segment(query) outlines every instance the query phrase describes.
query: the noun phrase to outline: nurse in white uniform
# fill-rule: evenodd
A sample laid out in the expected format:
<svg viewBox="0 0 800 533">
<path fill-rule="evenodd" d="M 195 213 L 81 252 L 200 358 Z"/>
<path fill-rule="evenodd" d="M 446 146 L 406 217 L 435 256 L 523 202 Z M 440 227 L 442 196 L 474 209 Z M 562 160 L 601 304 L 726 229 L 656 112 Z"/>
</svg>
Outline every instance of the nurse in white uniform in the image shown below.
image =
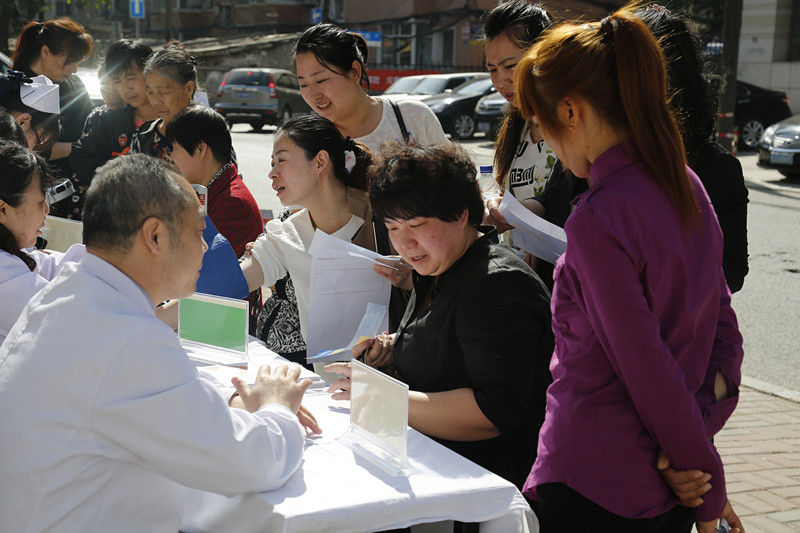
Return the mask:
<svg viewBox="0 0 800 533">
<path fill-rule="evenodd" d="M 46 163 L 43 159 L 26 148 L 12 141 L 0 140 L 0 303 L 0 345 L 20 315 L 26 303 L 50 281 L 55 277 L 66 262 L 79 260 L 85 253 L 83 245 L 75 245 L 64 254 L 56 252 L 44 252 L 34 249 L 37 237 L 42 235 L 46 216 L 49 210 L 45 193 L 51 179 Z"/>
</svg>

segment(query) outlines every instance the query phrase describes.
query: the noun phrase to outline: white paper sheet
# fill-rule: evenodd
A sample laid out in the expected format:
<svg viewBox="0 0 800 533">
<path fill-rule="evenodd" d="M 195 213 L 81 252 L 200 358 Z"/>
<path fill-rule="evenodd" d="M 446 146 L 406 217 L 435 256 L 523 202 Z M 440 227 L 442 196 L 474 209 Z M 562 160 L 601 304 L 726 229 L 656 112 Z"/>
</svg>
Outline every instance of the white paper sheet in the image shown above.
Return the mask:
<svg viewBox="0 0 800 533">
<path fill-rule="evenodd" d="M 308 251 L 310 255 L 314 256 L 315 252 L 322 250 L 338 250 L 346 253 L 355 258 L 366 259 L 383 266 L 387 266 L 397 269 L 390 264 L 401 261 L 399 257 L 393 257 L 383 256 L 378 253 L 358 246 L 350 242 L 342 240 L 317 230 Z"/>
<path fill-rule="evenodd" d="M 553 224 L 532 213 L 511 194 L 507 193 L 503 197 L 500 206 L 500 212 L 509 224 L 516 228 L 511 232 L 514 245 L 532 254 L 538 258 L 554 264 L 558 258 L 566 251 L 567 238 L 564 229 Z"/>
<path fill-rule="evenodd" d="M 348 242 L 330 236 L 318 230 L 309 249 L 312 259 L 308 325 L 306 342 L 308 354 L 317 354 L 321 351 L 346 346 L 357 329 L 369 302 L 389 307 L 391 283 L 375 272 L 372 265 L 380 255 Z M 384 318 L 380 331 L 388 328 L 388 318 Z"/>
<path fill-rule="evenodd" d="M 353 337 L 348 345 L 342 348 L 322 351 L 315 355 L 307 358 L 307 362 L 348 361 L 352 359 L 352 348 L 358 343 L 368 339 L 372 339 L 382 331 L 386 321 L 386 316 L 388 309 L 386 306 L 369 302 L 367 306 L 366 310 Z"/>
</svg>

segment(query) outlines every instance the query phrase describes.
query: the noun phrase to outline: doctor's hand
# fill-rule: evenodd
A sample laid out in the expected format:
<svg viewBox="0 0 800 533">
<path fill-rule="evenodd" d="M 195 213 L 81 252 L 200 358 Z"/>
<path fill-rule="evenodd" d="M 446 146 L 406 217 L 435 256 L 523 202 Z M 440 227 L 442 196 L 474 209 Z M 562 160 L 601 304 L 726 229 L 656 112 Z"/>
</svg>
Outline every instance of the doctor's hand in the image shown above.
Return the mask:
<svg viewBox="0 0 800 533">
<path fill-rule="evenodd" d="M 728 522 L 730 533 L 745 533 L 745 530 L 741 521 L 733 510 L 729 501 L 727 501 L 720 515 L 719 519 L 724 519 Z M 718 520 L 704 522 L 702 521 L 697 521 L 696 524 L 698 533 L 716 533 L 718 530 Z"/>
<path fill-rule="evenodd" d="M 484 208 L 484 223 L 493 225 L 497 227 L 497 232 L 500 233 L 513 229 L 513 227 L 507 223 L 504 217 L 500 212 L 499 206 L 502 200 L 502 197 L 487 198 Z"/>
<path fill-rule="evenodd" d="M 339 400 L 350 400 L 350 389 L 351 383 L 352 367 L 350 362 L 340 362 L 327 365 L 324 368 L 325 371 L 334 373 L 343 374 L 344 376 L 331 384 L 327 391 L 332 394 L 332 399 Z"/>
<path fill-rule="evenodd" d="M 301 370 L 299 366 L 278 365 L 273 369 L 268 365 L 264 365 L 259 368 L 253 387 L 248 386 L 246 382 L 238 377 L 233 377 L 231 381 L 240 397 L 246 410 L 250 412 L 255 412 L 262 406 L 268 404 L 280 404 L 290 409 L 293 413 L 297 414 L 304 394 L 311 384 L 311 380 L 305 379 L 298 381 Z"/>
<path fill-rule="evenodd" d="M 354 358 L 360 357 L 364 352 L 364 362 L 370 366 L 380 368 L 388 366 L 392 361 L 393 347 L 395 334 L 388 334 L 388 332 L 384 332 L 372 339 L 365 340 L 356 344 L 352 349 L 352 353 Z"/>
<path fill-rule="evenodd" d="M 390 265 L 394 268 L 373 263 L 374 271 L 390 281 L 394 286 L 404 290 L 411 291 L 413 287 L 411 275 L 412 267 L 402 259 L 399 261 L 382 261 L 383 264 Z M 398 256 L 388 256 L 391 257 L 400 257 Z"/>
<path fill-rule="evenodd" d="M 659 451 L 657 462 L 657 468 L 662 478 L 670 487 L 683 506 L 693 508 L 700 506 L 703 502 L 702 496 L 712 488 L 709 482 L 711 475 L 697 469 L 685 471 L 679 471 L 670 466 L 669 461 L 663 451 Z"/>
</svg>

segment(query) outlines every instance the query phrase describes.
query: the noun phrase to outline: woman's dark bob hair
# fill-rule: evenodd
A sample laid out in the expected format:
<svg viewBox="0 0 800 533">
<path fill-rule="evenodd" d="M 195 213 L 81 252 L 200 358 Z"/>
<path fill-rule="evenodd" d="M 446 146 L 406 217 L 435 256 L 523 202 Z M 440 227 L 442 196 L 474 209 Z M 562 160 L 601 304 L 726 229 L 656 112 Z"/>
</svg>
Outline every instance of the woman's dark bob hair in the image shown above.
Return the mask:
<svg viewBox="0 0 800 533">
<path fill-rule="evenodd" d="M 423 147 L 404 143 L 386 143 L 381 147 L 381 151 L 368 172 L 370 202 L 375 216 L 384 220 L 407 220 L 419 217 L 436 218 L 446 222 L 456 221 L 467 209 L 469 222 L 476 226 L 481 224 L 483 216 L 483 204 L 476 178 L 476 169 L 470 157 L 462 147 L 453 143 Z"/>
</svg>

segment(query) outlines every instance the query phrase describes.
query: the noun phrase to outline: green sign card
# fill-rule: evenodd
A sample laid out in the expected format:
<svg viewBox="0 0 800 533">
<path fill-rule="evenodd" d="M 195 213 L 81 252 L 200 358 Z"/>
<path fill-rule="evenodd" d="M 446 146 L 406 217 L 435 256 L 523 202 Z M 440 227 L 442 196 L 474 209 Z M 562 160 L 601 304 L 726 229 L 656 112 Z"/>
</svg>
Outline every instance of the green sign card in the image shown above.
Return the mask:
<svg viewBox="0 0 800 533">
<path fill-rule="evenodd" d="M 247 301 L 196 293 L 192 296 L 179 300 L 179 322 L 178 335 L 181 340 L 202 344 L 246 354 L 248 341 L 248 325 L 249 317 Z"/>
</svg>

